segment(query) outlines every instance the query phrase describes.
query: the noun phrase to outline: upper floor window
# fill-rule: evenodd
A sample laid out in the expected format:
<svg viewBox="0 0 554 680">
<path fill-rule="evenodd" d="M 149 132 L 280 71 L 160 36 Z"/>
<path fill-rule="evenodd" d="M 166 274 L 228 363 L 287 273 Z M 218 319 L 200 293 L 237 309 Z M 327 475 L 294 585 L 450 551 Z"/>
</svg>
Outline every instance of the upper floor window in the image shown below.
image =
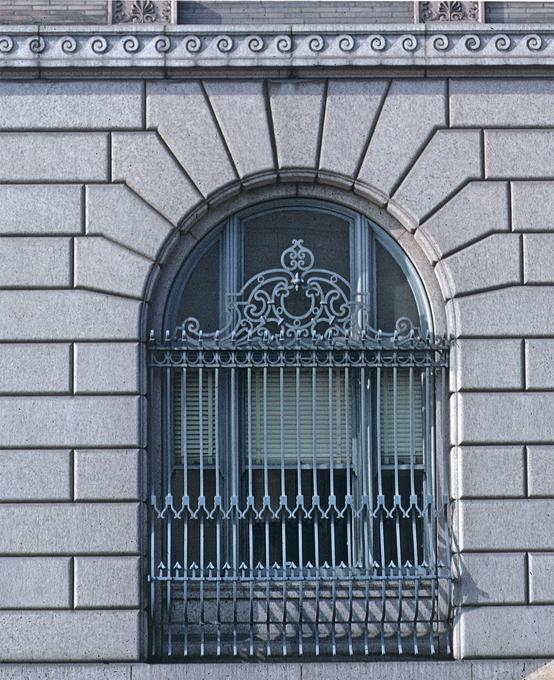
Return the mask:
<svg viewBox="0 0 554 680">
<path fill-rule="evenodd" d="M 160 407 L 150 457 L 154 460 L 150 558 L 152 654 L 156 656 L 249 656 L 445 652 L 447 648 L 448 543 L 441 444 L 446 392 L 447 344 L 432 335 L 431 319 L 421 283 L 398 247 L 365 217 L 328 203 L 289 201 L 259 205 L 226 221 L 190 253 L 172 284 L 164 319 L 167 335 L 153 335 L 150 348 L 151 389 Z"/>
</svg>

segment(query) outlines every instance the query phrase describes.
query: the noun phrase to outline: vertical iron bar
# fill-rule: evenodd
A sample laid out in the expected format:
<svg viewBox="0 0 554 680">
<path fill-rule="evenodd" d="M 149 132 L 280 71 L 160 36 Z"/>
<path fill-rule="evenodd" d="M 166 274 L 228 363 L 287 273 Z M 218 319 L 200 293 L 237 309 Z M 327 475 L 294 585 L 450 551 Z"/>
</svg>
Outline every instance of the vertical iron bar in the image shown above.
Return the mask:
<svg viewBox="0 0 554 680">
<path fill-rule="evenodd" d="M 200 584 L 200 655 L 205 656 L 205 621 L 204 598 L 205 576 L 205 554 L 204 550 L 205 540 L 205 517 L 202 507 L 205 507 L 204 478 L 204 420 L 203 401 L 204 379 L 203 369 L 201 365 L 198 371 L 198 397 L 199 419 L 199 486 L 198 511 L 200 515 L 199 538 L 199 562 Z"/>
<path fill-rule="evenodd" d="M 284 369 L 282 365 L 279 368 L 279 388 L 280 440 L 280 459 L 281 467 L 280 472 L 281 492 L 281 496 L 279 504 L 279 511 L 281 515 L 281 571 L 283 576 L 282 591 L 282 649 L 283 657 L 287 655 L 286 629 L 287 623 L 287 584 L 288 580 L 287 567 L 286 532 L 286 508 L 288 508 L 288 502 L 286 488 L 286 476 L 284 418 Z"/>
<path fill-rule="evenodd" d="M 298 566 L 300 578 L 299 593 L 299 609 L 298 632 L 298 652 L 301 657 L 303 654 L 303 603 L 304 593 L 303 589 L 304 583 L 303 533 L 304 505 L 302 491 L 301 460 L 301 441 L 300 437 L 301 429 L 300 406 L 300 369 L 297 364 L 295 371 L 295 388 L 296 424 L 297 473 L 297 520 L 298 542 L 298 550 L 299 562 Z"/>
<path fill-rule="evenodd" d="M 266 593 L 266 653 L 269 657 L 271 653 L 270 640 L 270 569 L 271 565 L 270 546 L 270 529 L 269 516 L 270 510 L 269 505 L 271 501 L 270 495 L 269 482 L 268 457 L 269 456 L 268 445 L 268 369 L 266 363 L 263 368 L 263 435 L 264 457 L 264 521 L 265 543 L 265 571 Z"/>
<path fill-rule="evenodd" d="M 172 400 L 171 389 L 172 385 L 171 376 L 171 369 L 167 368 L 165 372 L 165 431 L 166 435 L 165 439 L 166 453 L 166 488 L 167 496 L 171 496 L 172 492 L 172 464 L 173 458 L 171 448 L 172 439 L 171 435 L 172 431 Z M 172 570 L 172 526 L 173 518 L 171 508 L 167 510 L 166 539 L 166 573 L 168 577 L 166 584 L 166 606 L 168 626 L 168 656 L 172 656 L 173 650 L 172 610 L 171 612 L 172 598 L 171 576 Z"/>
<path fill-rule="evenodd" d="M 253 530 L 254 514 L 253 473 L 252 432 L 252 369 L 250 363 L 247 368 L 247 432 L 248 442 L 247 446 L 248 450 L 248 497 L 249 501 L 252 505 L 249 510 L 248 517 L 248 555 L 249 562 L 248 567 L 250 580 L 249 583 L 249 655 L 253 657 L 254 651 L 254 575 L 255 571 L 254 558 L 254 534 Z"/>
<path fill-rule="evenodd" d="M 230 384 L 231 416 L 231 465 L 232 469 L 231 480 L 231 501 L 230 508 L 232 527 L 232 589 L 233 611 L 233 655 L 237 656 L 238 652 L 237 641 L 237 594 L 238 564 L 238 519 L 237 515 L 238 509 L 238 495 L 237 480 L 239 460 L 237 442 L 237 425 L 236 420 L 237 416 L 236 407 L 237 394 L 236 383 L 236 370 L 234 362 L 231 368 Z"/>
<path fill-rule="evenodd" d="M 320 652 L 320 582 L 321 578 L 319 546 L 319 500 L 317 470 L 317 459 L 318 455 L 317 446 L 317 369 L 313 365 L 312 370 L 312 476 L 313 492 L 314 538 L 314 564 L 316 576 L 316 600 L 315 604 L 314 633 L 315 655 L 318 656 Z"/>
<path fill-rule="evenodd" d="M 183 467 L 183 498 L 188 499 L 189 492 L 188 485 L 188 426 L 186 397 L 187 373 L 186 365 L 182 370 L 181 387 L 181 440 Z M 184 633 L 183 652 L 184 656 L 188 656 L 188 641 L 189 637 L 188 616 L 188 581 L 189 571 L 188 548 L 188 529 L 189 515 L 188 508 L 185 507 L 183 521 L 183 568 L 184 582 L 183 580 Z"/>
<path fill-rule="evenodd" d="M 214 508 L 216 515 L 216 622 L 216 655 L 221 656 L 221 505 Z M 215 467 L 214 471 L 215 481 L 215 495 L 221 504 L 220 472 L 221 468 L 220 453 L 219 408 L 219 391 L 220 387 L 219 372 L 219 366 L 216 365 L 214 370 L 215 374 L 214 379 L 214 391 L 215 431 L 214 435 L 215 439 Z"/>
</svg>

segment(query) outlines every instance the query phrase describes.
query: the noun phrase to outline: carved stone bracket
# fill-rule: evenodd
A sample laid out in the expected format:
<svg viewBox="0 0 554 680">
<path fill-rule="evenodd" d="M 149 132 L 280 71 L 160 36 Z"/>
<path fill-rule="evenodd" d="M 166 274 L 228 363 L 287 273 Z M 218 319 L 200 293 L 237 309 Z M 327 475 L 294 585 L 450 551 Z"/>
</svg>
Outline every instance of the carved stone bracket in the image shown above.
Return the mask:
<svg viewBox="0 0 554 680">
<path fill-rule="evenodd" d="M 109 4 L 111 23 L 116 24 L 121 23 L 144 24 L 171 24 L 176 22 L 176 0 L 115 0 Z"/>
<path fill-rule="evenodd" d="M 483 11 L 483 2 L 475 1 L 466 2 L 460 1 L 444 1 L 432 2 L 416 2 L 416 20 L 423 23 L 433 22 L 437 21 L 442 22 L 480 22 L 484 20 Z"/>
</svg>

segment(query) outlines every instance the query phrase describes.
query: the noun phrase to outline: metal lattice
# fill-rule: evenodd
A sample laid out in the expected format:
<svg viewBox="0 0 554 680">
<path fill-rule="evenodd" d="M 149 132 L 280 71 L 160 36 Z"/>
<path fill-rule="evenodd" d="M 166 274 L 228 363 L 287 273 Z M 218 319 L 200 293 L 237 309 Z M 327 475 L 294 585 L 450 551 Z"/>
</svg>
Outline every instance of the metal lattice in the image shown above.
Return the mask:
<svg viewBox="0 0 554 680">
<path fill-rule="evenodd" d="M 159 385 L 162 407 L 161 493 L 152 494 L 149 580 L 152 654 L 159 657 L 393 654 L 447 654 L 449 650 L 450 563 L 444 454 L 448 339 L 419 334 L 407 319 L 400 319 L 394 332 L 385 334 L 370 327 L 368 305 L 339 274 L 314 267 L 314 256 L 298 239 L 281 255 L 281 267 L 255 275 L 227 302 L 227 323 L 216 333 L 203 333 L 196 319 L 187 319 L 174 333 L 151 337 L 149 357 L 153 382 Z"/>
</svg>

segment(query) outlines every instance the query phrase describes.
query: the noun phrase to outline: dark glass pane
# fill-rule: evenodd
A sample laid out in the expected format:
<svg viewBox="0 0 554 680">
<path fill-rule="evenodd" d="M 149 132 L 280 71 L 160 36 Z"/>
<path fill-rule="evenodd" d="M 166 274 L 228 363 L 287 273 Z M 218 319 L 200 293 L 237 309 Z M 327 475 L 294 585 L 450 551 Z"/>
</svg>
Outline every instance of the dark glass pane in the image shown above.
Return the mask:
<svg viewBox="0 0 554 680">
<path fill-rule="evenodd" d="M 193 317 L 199 320 L 201 328 L 206 331 L 215 331 L 219 326 L 219 302 L 220 280 L 220 244 L 218 240 L 201 255 L 187 277 L 180 283 L 179 303 L 175 312 L 174 325 L 180 324 L 187 317 Z M 187 267 L 184 271 L 189 271 Z"/>
<path fill-rule="evenodd" d="M 349 255 L 349 222 L 343 217 L 317 210 L 299 209 L 283 210 L 253 217 L 245 221 L 244 250 L 244 274 L 245 280 L 263 270 L 281 267 L 280 258 L 282 251 L 289 247 L 293 239 L 302 239 L 305 246 L 313 252 L 315 257 L 314 267 L 328 269 L 338 273 L 348 280 L 350 276 Z"/>
<path fill-rule="evenodd" d="M 394 258 L 380 243 L 376 242 L 376 288 L 377 310 L 377 328 L 387 332 L 393 331 L 397 320 L 401 317 L 408 317 L 416 327 L 420 325 L 418 309 L 413 292 L 404 272 Z"/>
</svg>

